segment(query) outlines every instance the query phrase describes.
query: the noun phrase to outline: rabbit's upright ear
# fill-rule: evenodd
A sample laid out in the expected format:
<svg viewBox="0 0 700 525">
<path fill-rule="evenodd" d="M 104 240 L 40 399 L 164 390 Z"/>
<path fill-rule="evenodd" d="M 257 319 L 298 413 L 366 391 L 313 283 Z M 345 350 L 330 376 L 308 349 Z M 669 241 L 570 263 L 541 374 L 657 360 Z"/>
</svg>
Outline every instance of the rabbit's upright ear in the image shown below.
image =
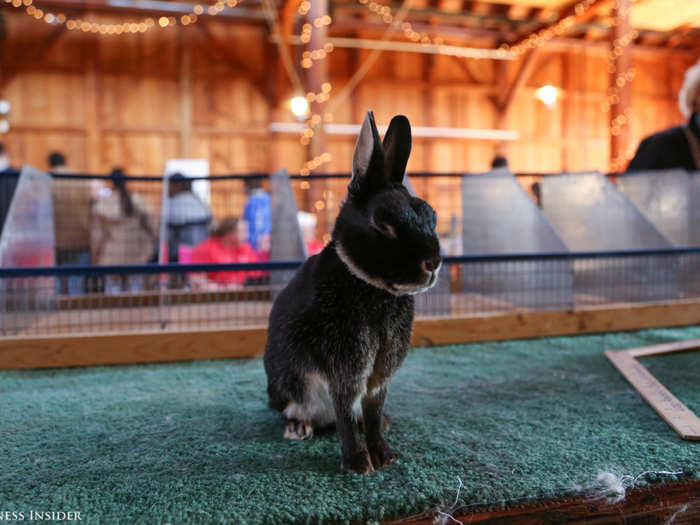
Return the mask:
<svg viewBox="0 0 700 525">
<path fill-rule="evenodd" d="M 384 176 L 384 155 L 378 131 L 376 127 L 372 110 L 368 111 L 363 122 L 360 133 L 355 148 L 353 159 L 353 166 L 352 177 L 349 187 L 349 192 L 354 196 L 359 196 L 372 187 L 381 183 Z"/>
<path fill-rule="evenodd" d="M 385 153 L 385 171 L 387 180 L 399 183 L 403 182 L 406 166 L 410 155 L 412 144 L 411 133 L 411 129 L 409 121 L 404 115 L 398 115 L 393 118 L 385 135 L 383 145 Z"/>
</svg>

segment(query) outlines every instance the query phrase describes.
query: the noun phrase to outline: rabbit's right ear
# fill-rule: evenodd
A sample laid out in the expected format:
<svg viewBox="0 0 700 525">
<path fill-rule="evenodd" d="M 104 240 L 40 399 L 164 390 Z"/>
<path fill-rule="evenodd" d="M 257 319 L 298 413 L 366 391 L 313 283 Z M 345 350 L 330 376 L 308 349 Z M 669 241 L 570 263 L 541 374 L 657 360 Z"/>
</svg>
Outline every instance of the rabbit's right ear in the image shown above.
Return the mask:
<svg viewBox="0 0 700 525">
<path fill-rule="evenodd" d="M 384 138 L 383 146 L 385 153 L 385 167 L 387 179 L 394 182 L 401 184 L 403 181 L 407 163 L 410 155 L 412 143 L 411 136 L 411 129 L 409 121 L 404 115 L 397 115 L 391 121 Z"/>
<path fill-rule="evenodd" d="M 372 111 L 368 111 L 363 122 L 355 148 L 353 157 L 352 178 L 348 188 L 351 195 L 358 197 L 370 190 L 383 182 L 384 174 L 384 155 L 382 145 Z"/>
</svg>

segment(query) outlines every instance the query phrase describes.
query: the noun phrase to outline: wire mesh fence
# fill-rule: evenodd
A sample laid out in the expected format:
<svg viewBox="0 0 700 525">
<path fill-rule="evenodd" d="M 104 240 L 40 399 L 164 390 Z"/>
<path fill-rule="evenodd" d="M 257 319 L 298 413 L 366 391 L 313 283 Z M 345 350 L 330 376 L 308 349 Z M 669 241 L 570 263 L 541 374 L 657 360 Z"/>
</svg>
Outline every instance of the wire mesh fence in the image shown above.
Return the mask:
<svg viewBox="0 0 700 525">
<path fill-rule="evenodd" d="M 330 239 L 333 224 L 347 192 L 349 174 L 288 175 L 284 173 L 198 177 L 129 177 L 43 174 L 26 168 L 3 193 L 6 218 L 0 239 L 0 336 L 264 326 L 273 300 L 304 258 L 320 251 Z M 416 297 L 416 316 L 481 315 L 523 311 L 566 310 L 605 305 L 697 299 L 699 291 L 700 249 L 692 247 L 697 236 L 698 174 L 668 174 L 669 187 L 648 175 L 626 175 L 616 188 L 600 174 L 515 177 L 506 170 L 487 174 L 411 174 L 405 184 L 439 211 L 437 228 L 446 262 L 434 289 Z M 669 194 L 675 204 L 668 211 Z M 543 185 L 535 192 L 531 184 Z"/>
<path fill-rule="evenodd" d="M 300 265 L 301 261 L 204 265 L 161 265 L 0 269 L 0 336 L 95 334 L 99 333 L 265 327 L 275 297 L 287 279 L 274 279 L 275 275 L 288 274 Z M 579 310 L 594 307 L 694 300 L 700 300 L 700 248 L 647 251 L 573 254 L 559 253 L 532 255 L 467 256 L 447 257 L 437 286 L 416 298 L 416 316 L 420 318 L 439 316 L 481 316 L 533 311 Z M 56 280 L 67 277 L 84 281 L 87 292 L 78 296 L 57 293 Z M 108 290 L 109 281 L 138 283 L 133 289 Z M 185 284 L 174 288 L 171 284 L 177 274 Z"/>
</svg>

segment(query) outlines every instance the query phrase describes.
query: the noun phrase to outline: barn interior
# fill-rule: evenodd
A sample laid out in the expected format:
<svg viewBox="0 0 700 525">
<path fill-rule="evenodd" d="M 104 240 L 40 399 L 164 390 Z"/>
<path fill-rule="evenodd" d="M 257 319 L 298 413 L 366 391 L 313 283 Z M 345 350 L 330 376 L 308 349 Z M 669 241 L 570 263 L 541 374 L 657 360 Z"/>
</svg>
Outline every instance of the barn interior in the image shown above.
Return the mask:
<svg viewBox="0 0 700 525">
<path fill-rule="evenodd" d="M 91 523 L 580 523 L 697 523 L 700 519 L 700 392 L 697 387 L 700 332 L 700 86 L 700 31 L 700 1 L 685 0 L 217 0 L 212 4 L 172 0 L 3 0 L 0 4 L 0 394 L 2 402 L 0 513 L 70 512 Z M 400 454 L 397 462 L 366 477 L 341 471 L 339 437 L 334 431 L 302 441 L 283 440 L 284 421 L 268 407 L 262 360 L 273 303 L 304 261 L 332 245 L 334 222 L 347 199 L 358 135 L 369 110 L 383 136 L 393 116 L 403 114 L 411 123 L 412 145 L 403 185 L 434 208 L 442 261 L 436 286 L 416 297 L 410 354 L 389 387 L 387 410 L 393 420 L 387 438 Z M 662 152 L 663 165 L 643 165 L 645 139 L 671 131 L 687 138 L 687 162 L 675 149 Z"/>
</svg>

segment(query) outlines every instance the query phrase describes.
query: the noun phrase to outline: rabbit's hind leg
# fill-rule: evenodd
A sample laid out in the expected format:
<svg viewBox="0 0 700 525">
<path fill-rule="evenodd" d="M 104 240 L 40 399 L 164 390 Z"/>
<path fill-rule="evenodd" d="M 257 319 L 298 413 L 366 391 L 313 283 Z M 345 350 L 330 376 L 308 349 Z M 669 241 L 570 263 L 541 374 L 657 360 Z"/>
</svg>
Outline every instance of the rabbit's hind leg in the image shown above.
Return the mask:
<svg viewBox="0 0 700 525">
<path fill-rule="evenodd" d="M 335 425 L 335 413 L 329 392 L 327 380 L 317 373 L 309 373 L 305 378 L 303 396 L 303 402 L 290 401 L 282 412 L 287 420 L 284 437 L 288 439 L 308 439 L 312 437 L 314 429 L 318 431 Z"/>
</svg>

